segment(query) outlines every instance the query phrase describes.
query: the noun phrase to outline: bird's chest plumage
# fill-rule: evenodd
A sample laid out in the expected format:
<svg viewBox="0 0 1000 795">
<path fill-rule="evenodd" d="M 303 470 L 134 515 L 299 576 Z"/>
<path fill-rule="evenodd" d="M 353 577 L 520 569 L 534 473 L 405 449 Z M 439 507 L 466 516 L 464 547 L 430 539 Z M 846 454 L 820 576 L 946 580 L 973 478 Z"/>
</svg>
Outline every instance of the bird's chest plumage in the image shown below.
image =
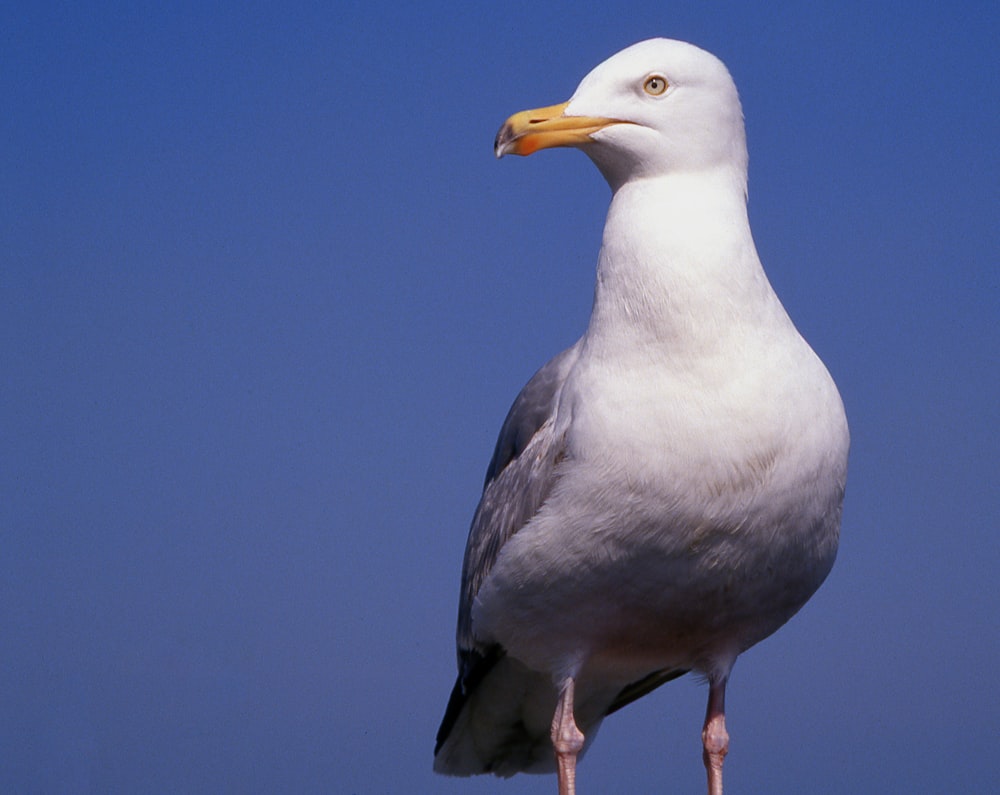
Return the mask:
<svg viewBox="0 0 1000 795">
<path fill-rule="evenodd" d="M 803 604 L 827 575 L 835 554 L 842 481 L 828 470 L 838 464 L 826 455 L 826 430 L 815 440 L 815 427 L 831 426 L 821 371 L 815 388 L 791 382 L 758 366 L 745 373 L 700 373 L 653 366 L 607 372 L 586 360 L 567 382 L 559 412 L 566 429 L 566 455 L 551 496 L 538 515 L 507 544 L 481 597 L 483 623 L 498 633 L 505 646 L 530 657 L 537 651 L 567 655 L 586 647 L 588 656 L 613 655 L 616 648 L 627 647 L 627 657 L 692 665 L 721 638 L 743 650 L 775 630 Z"/>
</svg>

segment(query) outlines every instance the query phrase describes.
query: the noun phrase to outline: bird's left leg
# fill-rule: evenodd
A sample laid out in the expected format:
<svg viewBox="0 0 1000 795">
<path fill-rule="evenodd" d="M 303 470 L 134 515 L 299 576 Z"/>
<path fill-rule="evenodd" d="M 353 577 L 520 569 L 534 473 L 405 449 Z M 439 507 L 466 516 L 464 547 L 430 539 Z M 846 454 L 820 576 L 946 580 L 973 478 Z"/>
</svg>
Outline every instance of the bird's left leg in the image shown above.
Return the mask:
<svg viewBox="0 0 1000 795">
<path fill-rule="evenodd" d="M 577 757 L 584 744 L 584 736 L 576 724 L 573 715 L 575 681 L 569 676 L 562 684 L 559 698 L 553 718 L 551 730 L 551 739 L 556 752 L 559 789 L 559 795 L 575 795 L 575 770 Z"/>
<path fill-rule="evenodd" d="M 725 692 L 728 675 L 709 676 L 709 698 L 705 722 L 702 735 L 704 751 L 703 757 L 708 779 L 708 795 L 723 795 L 722 778 L 723 761 L 728 751 L 729 737 L 725 725 Z"/>
</svg>

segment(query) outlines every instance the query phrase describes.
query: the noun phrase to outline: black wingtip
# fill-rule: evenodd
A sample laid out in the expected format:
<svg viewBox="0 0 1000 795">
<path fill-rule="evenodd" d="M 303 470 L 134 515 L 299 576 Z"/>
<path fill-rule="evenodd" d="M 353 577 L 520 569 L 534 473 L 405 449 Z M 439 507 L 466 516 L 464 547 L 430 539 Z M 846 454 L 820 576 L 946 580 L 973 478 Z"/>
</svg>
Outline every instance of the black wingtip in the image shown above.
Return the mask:
<svg viewBox="0 0 1000 795">
<path fill-rule="evenodd" d="M 664 684 L 688 673 L 688 669 L 666 669 L 652 673 L 622 689 L 604 714 L 608 716 L 647 694 Z"/>
<path fill-rule="evenodd" d="M 458 677 L 453 688 L 440 726 L 436 735 L 434 755 L 438 754 L 451 732 L 466 701 L 466 696 L 463 690 L 461 677 Z"/>
<path fill-rule="evenodd" d="M 475 651 L 463 652 L 460 673 L 451 692 L 446 709 L 436 736 L 434 754 L 437 755 L 450 735 L 470 695 L 482 680 L 504 655 L 503 649 L 498 645 L 490 648 L 485 654 Z"/>
</svg>

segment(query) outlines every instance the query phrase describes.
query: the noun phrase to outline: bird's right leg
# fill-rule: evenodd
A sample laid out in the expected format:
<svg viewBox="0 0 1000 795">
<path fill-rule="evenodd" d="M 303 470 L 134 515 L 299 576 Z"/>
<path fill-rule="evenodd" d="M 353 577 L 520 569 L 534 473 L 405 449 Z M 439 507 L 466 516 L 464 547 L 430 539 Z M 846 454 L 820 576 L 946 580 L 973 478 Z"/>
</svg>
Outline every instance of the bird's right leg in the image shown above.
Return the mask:
<svg viewBox="0 0 1000 795">
<path fill-rule="evenodd" d="M 577 757 L 584 744 L 584 736 L 576 724 L 573 716 L 574 690 L 575 683 L 573 677 L 568 677 L 562 685 L 551 728 L 551 739 L 556 752 L 559 789 L 559 795 L 575 795 L 575 770 Z"/>
<path fill-rule="evenodd" d="M 727 675 L 717 677 L 710 675 L 709 688 L 709 699 L 705 723 L 702 736 L 704 749 L 703 757 L 708 779 L 708 795 L 723 795 L 722 782 L 723 761 L 728 751 L 729 737 L 725 724 L 725 694 Z"/>
</svg>

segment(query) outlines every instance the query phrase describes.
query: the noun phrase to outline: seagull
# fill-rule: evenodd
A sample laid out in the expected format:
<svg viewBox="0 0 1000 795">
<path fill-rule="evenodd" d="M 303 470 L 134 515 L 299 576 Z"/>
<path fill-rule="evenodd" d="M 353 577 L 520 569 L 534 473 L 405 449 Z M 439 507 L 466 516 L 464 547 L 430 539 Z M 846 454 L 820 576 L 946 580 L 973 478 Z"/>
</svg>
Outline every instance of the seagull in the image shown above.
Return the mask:
<svg viewBox="0 0 1000 795">
<path fill-rule="evenodd" d="M 527 155 L 551 147 L 578 147 L 595 163 L 613 191 L 598 259 L 592 315 L 581 339 L 540 368 L 517 397 L 501 429 L 470 530 L 463 564 L 457 632 L 458 676 L 437 737 L 434 769 L 449 776 L 557 772 L 560 795 L 575 795 L 576 766 L 606 716 L 684 673 L 697 672 L 708 682 L 708 704 L 701 739 L 710 795 L 722 795 L 722 765 L 729 746 L 724 703 L 727 682 L 737 656 L 776 631 L 802 607 L 829 574 L 837 553 L 850 438 L 841 397 L 825 366 L 799 334 L 764 275 L 747 218 L 747 153 L 741 104 L 731 74 L 717 57 L 689 43 L 655 38 L 626 48 L 589 72 L 568 102 L 512 115 L 496 135 L 495 155 Z"/>
</svg>

